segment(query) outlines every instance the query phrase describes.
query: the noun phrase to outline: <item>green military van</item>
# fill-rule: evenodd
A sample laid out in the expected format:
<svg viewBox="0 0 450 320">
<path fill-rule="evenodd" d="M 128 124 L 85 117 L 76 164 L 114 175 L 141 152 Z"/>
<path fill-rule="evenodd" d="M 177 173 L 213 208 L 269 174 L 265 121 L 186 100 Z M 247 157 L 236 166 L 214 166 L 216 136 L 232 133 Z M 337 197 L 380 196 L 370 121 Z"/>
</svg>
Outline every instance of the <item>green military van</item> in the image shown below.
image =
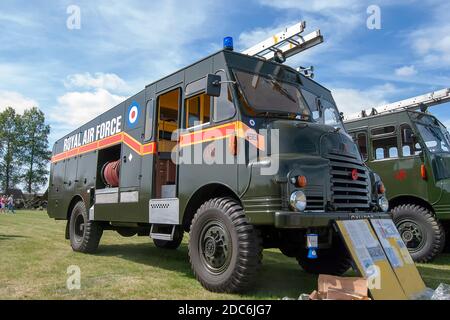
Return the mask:
<svg viewBox="0 0 450 320">
<path fill-rule="evenodd" d="M 438 119 L 424 110 L 407 110 L 403 107 L 393 111 L 377 113 L 377 112 L 345 122 L 346 127 L 358 145 L 362 156 L 369 167 L 380 175 L 386 187 L 386 192 L 396 225 L 411 254 L 415 261 L 426 262 L 430 261 L 443 250 L 445 243 L 445 226 L 450 219 L 450 141 L 448 131 Z"/>
<path fill-rule="evenodd" d="M 274 60 L 235 52 L 229 46 L 222 50 L 147 86 L 140 92 L 57 141 L 54 146 L 50 178 L 48 214 L 52 219 L 67 220 L 66 237 L 76 252 L 93 253 L 98 247 L 103 231 L 112 230 L 124 236 L 150 236 L 158 248 L 177 249 L 185 232 L 189 232 L 189 257 L 193 272 L 204 287 L 214 292 L 237 292 L 248 287 L 261 264 L 263 248 L 280 248 L 284 254 L 296 258 L 303 269 L 312 273 L 343 274 L 351 264 L 347 251 L 333 226 L 334 221 L 346 219 L 390 218 L 381 178 L 366 167 L 355 143 L 346 132 L 330 91 L 296 70 Z M 308 259 L 307 234 L 317 241 L 318 257 Z M 297 43 L 308 44 L 306 36 Z"/>
</svg>

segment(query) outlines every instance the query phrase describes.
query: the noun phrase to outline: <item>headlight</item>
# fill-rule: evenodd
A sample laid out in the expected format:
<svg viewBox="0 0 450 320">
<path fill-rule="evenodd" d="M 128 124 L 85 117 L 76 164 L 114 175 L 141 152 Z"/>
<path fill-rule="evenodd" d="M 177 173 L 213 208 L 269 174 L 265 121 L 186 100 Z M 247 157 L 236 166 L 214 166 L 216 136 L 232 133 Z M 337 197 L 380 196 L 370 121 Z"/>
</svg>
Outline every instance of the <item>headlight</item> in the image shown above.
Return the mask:
<svg viewBox="0 0 450 320">
<path fill-rule="evenodd" d="M 296 191 L 292 193 L 290 199 L 290 205 L 293 210 L 302 212 L 303 211 L 306 209 L 306 196 L 303 191 Z"/>
<path fill-rule="evenodd" d="M 389 208 L 389 204 L 388 199 L 384 196 L 380 196 L 382 197 L 379 197 L 378 203 L 383 212 L 388 212 Z"/>
</svg>

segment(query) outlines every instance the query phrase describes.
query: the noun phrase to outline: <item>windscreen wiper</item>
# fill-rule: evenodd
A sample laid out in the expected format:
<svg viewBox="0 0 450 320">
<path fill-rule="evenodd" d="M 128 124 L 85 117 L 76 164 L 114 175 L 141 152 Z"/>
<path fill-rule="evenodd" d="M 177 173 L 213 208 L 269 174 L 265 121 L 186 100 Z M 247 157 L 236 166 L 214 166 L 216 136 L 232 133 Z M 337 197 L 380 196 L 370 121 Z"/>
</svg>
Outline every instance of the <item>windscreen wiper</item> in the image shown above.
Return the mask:
<svg viewBox="0 0 450 320">
<path fill-rule="evenodd" d="M 270 80 L 270 81 L 276 90 L 293 102 L 297 104 L 297 100 L 284 88 L 282 86 L 273 76 L 269 76 Z"/>
</svg>

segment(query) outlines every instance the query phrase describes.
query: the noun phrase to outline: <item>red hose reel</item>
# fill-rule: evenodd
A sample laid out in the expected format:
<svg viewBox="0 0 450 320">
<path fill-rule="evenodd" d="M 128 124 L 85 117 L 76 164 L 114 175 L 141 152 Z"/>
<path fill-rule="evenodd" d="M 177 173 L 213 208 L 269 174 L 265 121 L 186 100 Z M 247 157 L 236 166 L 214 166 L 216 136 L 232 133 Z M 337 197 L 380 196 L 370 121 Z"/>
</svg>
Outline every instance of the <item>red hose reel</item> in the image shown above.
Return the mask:
<svg viewBox="0 0 450 320">
<path fill-rule="evenodd" d="M 110 187 L 118 187 L 119 185 L 120 169 L 121 162 L 122 161 L 119 160 L 115 161 L 108 162 L 103 166 L 102 171 L 102 179 L 105 185 L 109 186 Z"/>
</svg>

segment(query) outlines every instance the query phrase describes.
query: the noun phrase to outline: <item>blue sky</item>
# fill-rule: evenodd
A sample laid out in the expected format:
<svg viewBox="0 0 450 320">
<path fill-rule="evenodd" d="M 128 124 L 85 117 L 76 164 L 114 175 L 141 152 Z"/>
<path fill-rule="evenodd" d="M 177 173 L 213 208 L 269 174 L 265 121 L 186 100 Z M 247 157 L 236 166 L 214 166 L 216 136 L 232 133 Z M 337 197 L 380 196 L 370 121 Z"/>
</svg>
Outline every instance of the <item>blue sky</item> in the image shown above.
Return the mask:
<svg viewBox="0 0 450 320">
<path fill-rule="evenodd" d="M 1 0 L 0 8 L 0 110 L 12 105 L 18 112 L 35 105 L 44 111 L 52 127 L 51 142 L 142 89 L 145 85 L 184 66 L 220 49 L 223 36 L 233 36 L 237 50 L 243 50 L 287 26 L 306 19 L 309 31 L 320 28 L 325 37 L 325 43 L 287 61 L 293 67 L 315 65 L 315 79 L 332 90 L 341 110 L 350 113 L 369 107 L 418 95 L 450 86 L 450 5 L 448 1 L 426 0 L 373 1 L 355 0 L 293 0 L 209 1 L 203 0 L 181 1 L 165 1 L 101 0 L 95 1 Z M 368 6 L 374 4 L 381 8 L 381 30 L 369 30 L 366 25 Z M 73 4 L 80 8 L 80 29 L 67 29 L 67 8 Z M 450 126 L 449 104 L 431 109 L 441 120 Z"/>
</svg>

